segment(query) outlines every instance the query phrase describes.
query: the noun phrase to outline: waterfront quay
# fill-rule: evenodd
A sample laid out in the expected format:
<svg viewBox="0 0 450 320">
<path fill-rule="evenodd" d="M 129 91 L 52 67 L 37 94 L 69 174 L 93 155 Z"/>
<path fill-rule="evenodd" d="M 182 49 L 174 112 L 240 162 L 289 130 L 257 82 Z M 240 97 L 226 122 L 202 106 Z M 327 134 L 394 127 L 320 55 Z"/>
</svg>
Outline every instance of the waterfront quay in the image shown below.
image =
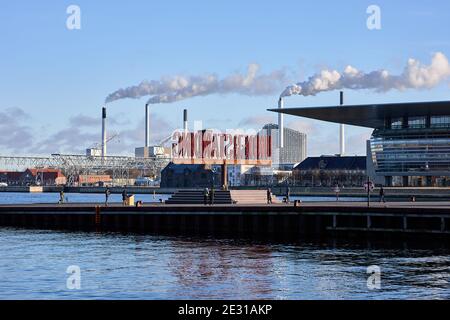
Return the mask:
<svg viewBox="0 0 450 320">
<path fill-rule="evenodd" d="M 394 238 L 399 237 L 425 237 L 450 238 L 450 202 L 416 203 L 401 202 L 391 203 L 371 203 L 370 208 L 363 202 L 342 203 L 336 202 L 316 202 L 314 203 L 278 204 L 270 205 L 181 205 L 149 204 L 142 207 L 126 207 L 119 204 L 112 204 L 107 207 L 93 204 L 66 204 L 0 205 L 0 226 L 28 228 L 66 230 L 70 229 L 92 231 L 109 231 L 163 234 L 227 236 L 243 238 L 253 237 L 276 238 L 323 237 L 329 236 Z"/>
<path fill-rule="evenodd" d="M 411 197 L 421 201 L 450 201 L 450 188 L 425 188 L 385 187 L 385 198 L 390 199 L 410 201 Z M 97 194 L 104 194 L 106 187 L 74 187 L 52 186 L 10 186 L 6 187 L 0 187 L 0 192 L 21 193 L 58 193 L 63 190 L 66 193 Z M 171 188 L 148 187 L 130 186 L 117 186 L 109 188 L 112 194 L 121 194 L 125 188 L 128 194 L 164 194 L 171 195 L 183 189 Z M 290 195 L 304 197 L 336 197 L 334 188 L 320 187 L 302 187 L 290 186 Z M 367 197 L 367 193 L 363 187 L 353 187 L 351 188 L 344 188 L 340 190 L 339 197 Z M 286 192 L 286 186 L 274 186 L 270 188 L 275 196 L 284 196 Z M 231 188 L 238 190 L 262 190 L 267 188 L 261 187 L 242 187 L 238 188 Z M 378 199 L 379 188 L 375 188 L 371 194 L 371 198 Z M 190 190 L 204 190 L 201 188 L 190 188 Z"/>
</svg>

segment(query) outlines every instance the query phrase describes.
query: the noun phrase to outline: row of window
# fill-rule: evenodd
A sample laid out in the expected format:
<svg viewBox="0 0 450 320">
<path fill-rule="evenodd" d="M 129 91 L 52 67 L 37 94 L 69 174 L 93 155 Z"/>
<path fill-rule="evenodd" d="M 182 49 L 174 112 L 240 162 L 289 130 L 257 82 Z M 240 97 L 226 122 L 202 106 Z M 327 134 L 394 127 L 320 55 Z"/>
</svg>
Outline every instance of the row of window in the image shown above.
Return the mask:
<svg viewBox="0 0 450 320">
<path fill-rule="evenodd" d="M 399 118 L 391 120 L 391 129 L 412 128 L 448 128 L 440 132 L 426 131 L 423 135 L 418 131 L 379 131 L 375 130 L 371 139 L 371 144 L 372 158 L 376 172 L 392 173 L 401 172 L 406 172 L 409 174 L 415 172 L 439 173 L 446 172 L 450 172 L 450 116 L 435 116 L 427 117 L 411 117 L 407 119 Z"/>
<path fill-rule="evenodd" d="M 437 137 L 430 135 L 421 139 L 415 135 L 401 135 L 396 138 L 380 135 L 371 138 L 371 144 L 372 158 L 377 172 L 416 172 L 431 171 L 439 172 L 448 171 L 450 175 L 450 133 L 445 136 L 441 135 Z"/>
<path fill-rule="evenodd" d="M 450 128 L 450 116 L 430 116 L 430 128 Z M 427 128 L 427 117 L 412 117 L 407 120 L 408 121 L 407 126 L 409 128 L 416 129 Z M 404 118 L 395 118 L 397 119 L 392 119 L 391 124 L 391 129 L 401 129 L 405 127 Z"/>
<path fill-rule="evenodd" d="M 405 127 L 417 129 L 423 128 L 427 128 L 427 117 L 411 117 L 407 119 L 407 127 L 403 118 L 398 118 L 392 119 L 391 124 L 391 129 L 401 129 Z M 446 128 L 450 127 L 450 116 L 430 116 L 430 128 Z"/>
</svg>

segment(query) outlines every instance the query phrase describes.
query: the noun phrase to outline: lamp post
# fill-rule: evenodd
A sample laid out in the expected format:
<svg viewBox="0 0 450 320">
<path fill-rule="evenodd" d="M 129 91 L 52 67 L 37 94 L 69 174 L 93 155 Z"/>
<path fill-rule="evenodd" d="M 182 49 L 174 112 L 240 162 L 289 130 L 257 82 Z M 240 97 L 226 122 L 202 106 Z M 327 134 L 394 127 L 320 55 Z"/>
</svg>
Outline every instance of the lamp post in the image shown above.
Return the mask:
<svg viewBox="0 0 450 320">
<path fill-rule="evenodd" d="M 373 182 L 370 181 L 370 177 L 368 175 L 367 180 L 367 181 L 365 185 L 365 188 L 367 192 L 367 206 L 370 207 L 370 194 L 371 192 L 374 188 Z"/>
</svg>

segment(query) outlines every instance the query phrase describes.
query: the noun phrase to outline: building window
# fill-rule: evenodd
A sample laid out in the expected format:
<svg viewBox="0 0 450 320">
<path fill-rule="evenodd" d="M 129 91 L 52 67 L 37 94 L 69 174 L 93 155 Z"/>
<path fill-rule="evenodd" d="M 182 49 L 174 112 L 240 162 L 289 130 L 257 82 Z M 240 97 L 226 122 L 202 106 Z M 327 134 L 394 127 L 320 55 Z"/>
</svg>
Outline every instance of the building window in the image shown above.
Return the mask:
<svg viewBox="0 0 450 320">
<path fill-rule="evenodd" d="M 426 126 L 426 118 L 424 117 L 412 117 L 408 119 L 408 127 L 411 128 L 415 129 L 420 128 L 425 128 Z"/>
<path fill-rule="evenodd" d="M 431 126 L 433 128 L 446 128 L 450 127 L 450 116 L 432 116 L 430 120 Z"/>
<path fill-rule="evenodd" d="M 391 129 L 402 129 L 403 125 L 403 119 L 401 118 L 396 118 L 391 121 Z"/>
</svg>

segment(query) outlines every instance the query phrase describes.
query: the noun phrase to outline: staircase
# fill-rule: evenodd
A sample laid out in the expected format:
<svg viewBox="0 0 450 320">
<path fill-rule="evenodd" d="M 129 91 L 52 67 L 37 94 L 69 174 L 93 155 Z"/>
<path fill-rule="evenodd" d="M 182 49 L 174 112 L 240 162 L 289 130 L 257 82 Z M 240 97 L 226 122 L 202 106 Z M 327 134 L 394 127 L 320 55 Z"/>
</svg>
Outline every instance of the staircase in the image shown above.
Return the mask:
<svg viewBox="0 0 450 320">
<path fill-rule="evenodd" d="M 243 204 L 267 204 L 267 191 L 265 190 L 232 190 L 231 193 L 231 197 L 238 205 Z M 272 199 L 273 204 L 278 202 L 275 196 L 273 194 Z"/>
<path fill-rule="evenodd" d="M 168 204 L 204 204 L 204 190 L 179 190 L 170 198 L 164 203 Z M 231 198 L 230 191 L 216 190 L 214 192 L 214 204 L 232 204 L 232 200 Z M 209 204 L 209 198 L 208 201 Z"/>
<path fill-rule="evenodd" d="M 229 204 L 246 205 L 267 204 L 267 190 L 234 190 L 230 191 L 216 190 L 214 193 L 214 204 Z M 164 203 L 168 204 L 204 204 L 204 190 L 179 190 L 170 198 Z M 279 203 L 275 196 L 272 196 L 272 203 Z"/>
</svg>

